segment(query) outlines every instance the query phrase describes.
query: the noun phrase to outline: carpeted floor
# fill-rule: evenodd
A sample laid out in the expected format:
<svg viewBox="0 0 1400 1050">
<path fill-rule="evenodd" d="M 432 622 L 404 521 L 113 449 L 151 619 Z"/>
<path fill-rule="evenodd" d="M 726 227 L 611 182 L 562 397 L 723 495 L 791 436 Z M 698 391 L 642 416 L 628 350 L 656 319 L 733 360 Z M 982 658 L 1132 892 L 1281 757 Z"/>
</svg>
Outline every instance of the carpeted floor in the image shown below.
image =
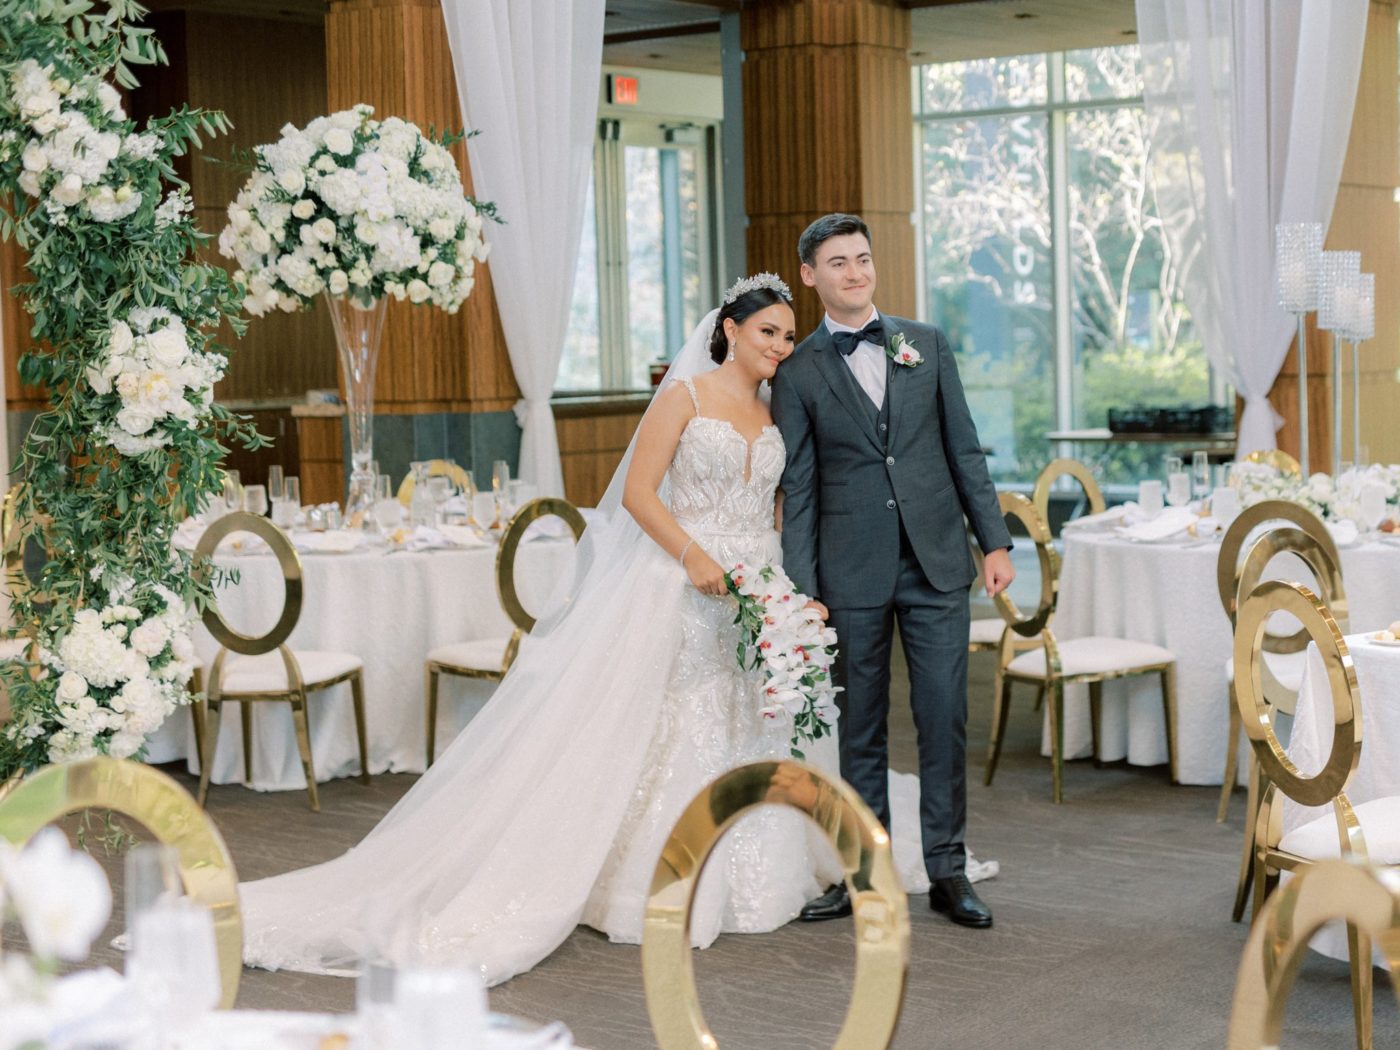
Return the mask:
<svg viewBox="0 0 1400 1050">
<path fill-rule="evenodd" d="M 1039 720 L 1026 699 L 1016 707 L 996 783 L 983 787 L 991 657 L 972 658 L 969 842 L 979 857 L 1000 860 L 1003 873 L 981 888 L 997 919 L 992 931 L 963 930 L 932 914 L 923 898 L 912 899 L 913 950 L 904 1011 L 895 1046 L 903 1048 L 1123 1048 L 1176 1050 L 1223 1047 L 1235 972 L 1247 928 L 1229 922 L 1244 802 L 1238 794 L 1228 824 L 1215 824 L 1216 789 L 1170 787 L 1165 770 L 1072 763 L 1067 770 L 1065 804 L 1051 805 L 1048 762 L 1038 756 Z M 726 1048 L 830 1047 L 845 1010 L 853 966 L 852 928 L 848 922 L 791 926 L 767 936 L 728 936 L 695 958 L 704 1013 Z M 369 789 L 347 780 L 324 786 L 321 814 L 309 813 L 302 793 L 260 794 L 235 787 L 215 788 L 208 809 L 225 834 L 243 879 L 265 876 L 333 857 L 360 839 L 414 781 L 412 776 L 380 776 Z M 636 947 L 615 945 L 582 928 L 539 968 L 491 991 L 492 1008 L 533 1018 L 564 1020 L 582 1045 L 604 1050 L 652 1047 Z M 1346 965 L 1312 955 L 1302 970 L 1288 1013 L 1286 1046 L 1352 1046 Z M 245 970 L 240 1007 L 348 1011 L 355 1005 L 351 980 Z M 913 732 L 897 671 L 893 755 L 898 768 L 914 768 Z M 1400 1045 L 1400 1016 L 1387 986 L 1377 983 L 1376 1047 Z"/>
</svg>

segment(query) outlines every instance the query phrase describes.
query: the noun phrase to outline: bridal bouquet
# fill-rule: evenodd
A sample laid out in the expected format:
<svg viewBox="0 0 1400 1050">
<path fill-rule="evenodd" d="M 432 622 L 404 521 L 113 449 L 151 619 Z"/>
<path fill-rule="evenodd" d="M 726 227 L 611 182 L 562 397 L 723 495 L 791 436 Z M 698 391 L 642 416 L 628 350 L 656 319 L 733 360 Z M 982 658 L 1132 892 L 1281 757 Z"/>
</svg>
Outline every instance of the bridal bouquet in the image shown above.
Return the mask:
<svg viewBox="0 0 1400 1050">
<path fill-rule="evenodd" d="M 303 130 L 287 124 L 278 142 L 256 148 L 252 175 L 228 208 L 228 223 L 219 236 L 220 253 L 237 261 L 246 291 L 244 309 L 258 317 L 275 308 L 290 312 L 307 306 L 322 290 L 366 304 L 387 295 L 417 303 L 428 302 L 454 313 L 472 289 L 475 265 L 486 258 L 488 247 L 481 238 L 483 214 L 494 215 L 493 209 L 466 196 L 456 164 L 445 146 L 453 140 L 434 141 L 411 123 L 395 117 L 373 120 L 373 108 L 364 104 L 311 121 Z"/>
<path fill-rule="evenodd" d="M 805 608 L 808 601 L 779 568 L 769 565 L 754 569 L 739 562 L 726 576 L 726 581 L 739 606 L 735 621 L 742 630 L 737 652 L 739 664 L 744 669 L 762 668 L 766 676 L 760 715 L 769 720 L 790 719 L 792 726 L 791 748 L 794 758 L 805 758 L 797 743 L 818 740 L 832 731 L 838 715 L 830 667 L 836 655 L 836 636 L 815 611 Z"/>
</svg>

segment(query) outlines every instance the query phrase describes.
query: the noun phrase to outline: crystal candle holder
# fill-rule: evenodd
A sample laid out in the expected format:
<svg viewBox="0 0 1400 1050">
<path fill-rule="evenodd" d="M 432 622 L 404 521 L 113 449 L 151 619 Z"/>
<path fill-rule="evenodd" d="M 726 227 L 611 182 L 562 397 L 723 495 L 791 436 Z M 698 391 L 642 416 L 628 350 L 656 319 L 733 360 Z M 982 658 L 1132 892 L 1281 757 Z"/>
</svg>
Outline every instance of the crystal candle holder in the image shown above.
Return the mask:
<svg viewBox="0 0 1400 1050">
<path fill-rule="evenodd" d="M 1318 328 L 1334 330 L 1342 327 L 1346 319 L 1341 312 L 1342 305 L 1349 300 L 1349 293 L 1353 280 L 1360 274 L 1360 253 L 1356 251 L 1322 252 L 1318 296 Z"/>
<path fill-rule="evenodd" d="M 1290 313 L 1301 314 L 1317 309 L 1319 271 L 1321 260 L 1323 236 L 1322 224 L 1314 222 L 1281 223 L 1276 226 L 1276 287 L 1280 306 Z"/>
</svg>

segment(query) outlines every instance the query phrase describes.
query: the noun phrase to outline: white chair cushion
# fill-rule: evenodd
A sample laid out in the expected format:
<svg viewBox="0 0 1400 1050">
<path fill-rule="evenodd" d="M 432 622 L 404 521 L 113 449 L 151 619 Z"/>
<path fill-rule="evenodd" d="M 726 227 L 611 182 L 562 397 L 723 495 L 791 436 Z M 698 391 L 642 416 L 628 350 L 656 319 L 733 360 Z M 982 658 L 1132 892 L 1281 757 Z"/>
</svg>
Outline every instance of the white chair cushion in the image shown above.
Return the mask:
<svg viewBox="0 0 1400 1050">
<path fill-rule="evenodd" d="M 284 662 L 279 652 L 274 651 L 253 657 L 231 655 L 225 665 L 221 690 L 223 694 L 270 692 L 290 689 Z M 329 681 L 354 670 L 363 669 L 361 658 L 348 653 L 308 650 L 292 650 L 307 690 L 316 688 L 317 683 Z"/>
<path fill-rule="evenodd" d="M 993 618 L 981 618 L 972 620 L 970 624 L 969 642 L 974 645 L 989 644 L 994 645 L 999 643 L 1006 626 L 1005 621 L 999 617 Z"/>
<path fill-rule="evenodd" d="M 500 672 L 510 637 L 481 639 L 444 645 L 430 651 L 427 656 L 428 661 L 477 670 Z"/>
<path fill-rule="evenodd" d="M 1365 838 L 1370 862 L 1389 867 L 1400 863 L 1400 796 L 1391 796 L 1365 802 L 1354 807 Z M 1281 839 L 1280 848 L 1285 852 L 1318 861 L 1340 857 L 1340 850 L 1336 819 L 1330 805 L 1324 815 L 1291 831 Z"/>
<path fill-rule="evenodd" d="M 1106 637 L 1087 637 L 1060 642 L 1058 646 L 1061 663 L 1061 673 L 1066 676 L 1107 673 L 1131 670 L 1135 668 L 1175 662 L 1175 656 L 1168 650 L 1149 643 Z M 1046 676 L 1046 659 L 1044 648 L 1023 653 L 1009 663 L 1007 670 L 1013 673 L 1042 678 Z"/>
<path fill-rule="evenodd" d="M 1295 692 L 1300 688 L 1306 662 L 1306 650 L 1293 653 L 1264 653 L 1265 662 L 1276 679 L 1286 689 Z M 1229 680 L 1234 681 L 1234 661 L 1231 657 L 1226 663 L 1226 675 Z"/>
</svg>

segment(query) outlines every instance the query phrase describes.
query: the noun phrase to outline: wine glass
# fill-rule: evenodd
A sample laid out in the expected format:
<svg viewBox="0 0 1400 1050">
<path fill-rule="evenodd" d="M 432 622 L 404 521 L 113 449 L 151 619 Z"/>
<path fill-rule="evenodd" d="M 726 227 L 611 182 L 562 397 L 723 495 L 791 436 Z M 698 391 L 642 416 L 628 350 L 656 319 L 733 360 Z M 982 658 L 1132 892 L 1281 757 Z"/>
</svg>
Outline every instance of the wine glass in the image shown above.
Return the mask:
<svg viewBox="0 0 1400 1050">
<path fill-rule="evenodd" d="M 284 467 L 274 464 L 269 467 L 266 488 L 269 501 L 274 505 L 284 498 L 285 488 L 285 480 Z"/>
<path fill-rule="evenodd" d="M 492 488 L 496 493 L 504 495 L 511 478 L 511 472 L 508 462 L 504 460 L 497 460 L 493 462 L 492 475 Z"/>
<path fill-rule="evenodd" d="M 178 851 L 174 847 L 160 843 L 142 843 L 132 847 L 125 858 L 125 924 L 131 949 L 135 946 L 134 930 L 139 917 L 161 901 L 178 897 L 182 890 Z"/>
<path fill-rule="evenodd" d="M 1193 482 L 1193 495 L 1199 499 L 1207 499 L 1212 491 L 1212 482 L 1211 469 L 1208 456 L 1205 451 L 1198 450 L 1193 453 L 1191 470 Z"/>
<path fill-rule="evenodd" d="M 434 524 L 440 524 L 444 513 L 443 506 L 452 495 L 452 484 L 450 478 L 442 475 L 435 475 L 428 478 L 427 487 L 433 506 L 433 516 Z"/>
<path fill-rule="evenodd" d="M 1173 507 L 1179 507 L 1188 504 L 1191 498 L 1191 487 L 1190 476 L 1184 471 L 1179 470 L 1168 474 L 1166 500 L 1167 504 Z"/>
<path fill-rule="evenodd" d="M 478 492 L 472 499 L 472 509 L 474 521 L 481 529 L 486 530 L 492 528 L 497 518 L 497 504 L 495 492 Z"/>
<path fill-rule="evenodd" d="M 224 471 L 223 490 L 223 496 L 225 511 L 229 513 L 243 509 L 243 491 L 239 470 L 230 469 Z"/>
<path fill-rule="evenodd" d="M 222 991 L 212 914 L 207 908 L 187 897 L 162 899 L 142 913 L 134 926 L 132 950 L 128 964 L 128 974 L 132 987 L 150 1009 L 160 1036 L 175 1032 L 217 1006 Z M 165 1045 L 163 1038 L 156 1038 L 156 1045 Z"/>
</svg>

